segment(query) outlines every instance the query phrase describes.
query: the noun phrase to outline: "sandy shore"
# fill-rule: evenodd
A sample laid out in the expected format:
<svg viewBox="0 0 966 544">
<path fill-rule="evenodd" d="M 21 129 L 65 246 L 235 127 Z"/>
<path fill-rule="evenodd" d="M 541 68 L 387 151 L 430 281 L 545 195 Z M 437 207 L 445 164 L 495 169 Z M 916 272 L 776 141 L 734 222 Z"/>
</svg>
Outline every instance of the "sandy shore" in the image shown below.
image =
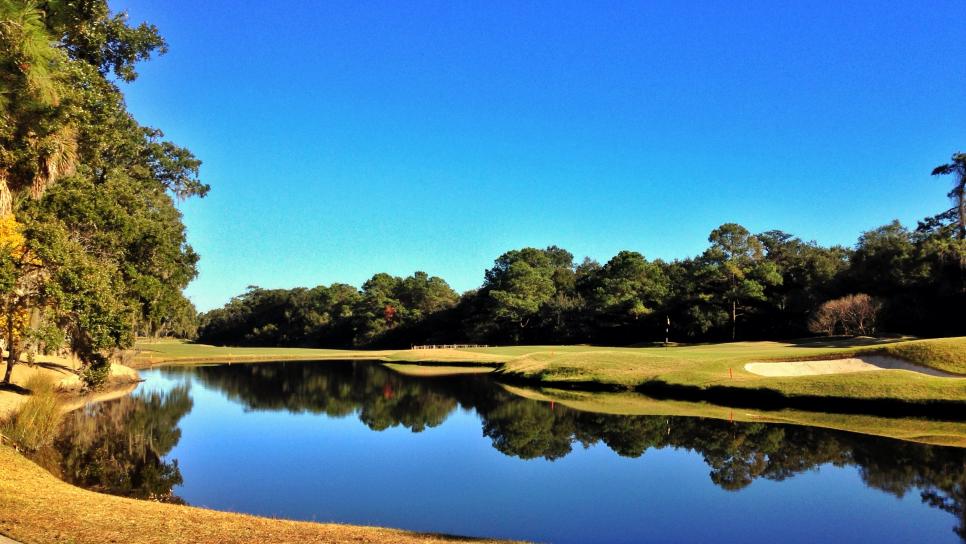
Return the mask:
<svg viewBox="0 0 966 544">
<path fill-rule="evenodd" d="M 55 387 L 63 394 L 65 406 L 71 409 L 76 408 L 90 401 L 105 400 L 122 396 L 131 391 L 140 378 L 136 370 L 117 363 L 112 364 L 110 373 L 105 391 L 85 395 L 83 383 L 75 370 L 72 361 L 62 358 L 46 357 L 32 365 L 22 362 L 14 366 L 10 382 L 23 388 L 34 375 L 43 375 L 48 377 L 55 383 Z M 10 390 L 0 390 L 0 418 L 6 417 L 28 399 L 30 395 Z M 5 371 L 5 363 L 0 363 L 0 372 Z"/>
<path fill-rule="evenodd" d="M 807 376 L 889 370 L 904 370 L 937 377 L 963 378 L 961 376 L 922 366 L 913 364 L 897 358 L 879 355 L 868 355 L 839 359 L 810 361 L 770 362 L 752 362 L 745 365 L 745 370 L 754 374 L 770 377 L 784 377 Z"/>
</svg>

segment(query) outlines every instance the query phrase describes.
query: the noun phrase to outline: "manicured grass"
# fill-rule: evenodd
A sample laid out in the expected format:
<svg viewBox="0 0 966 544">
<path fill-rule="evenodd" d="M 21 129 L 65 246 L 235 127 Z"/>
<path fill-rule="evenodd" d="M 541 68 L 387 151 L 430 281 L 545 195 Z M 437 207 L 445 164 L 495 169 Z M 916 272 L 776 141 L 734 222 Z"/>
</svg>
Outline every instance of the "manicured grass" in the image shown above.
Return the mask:
<svg viewBox="0 0 966 544">
<path fill-rule="evenodd" d="M 910 362 L 954 373 L 966 375 L 966 337 L 935 339 L 905 342 L 884 346 L 881 351 L 886 354 L 906 360 Z"/>
<path fill-rule="evenodd" d="M 413 377 L 430 377 L 449 376 L 469 374 L 483 374 L 492 372 L 496 369 L 492 367 L 477 365 L 462 365 L 458 366 L 434 365 L 388 363 L 384 363 L 384 366 L 400 374 Z"/>
<path fill-rule="evenodd" d="M 700 389 L 718 388 L 763 389 L 777 392 L 787 396 L 810 396 L 864 399 L 887 399 L 917 402 L 935 400 L 966 402 L 966 380 L 933 377 L 911 372 L 895 370 L 816 376 L 784 377 L 764 377 L 744 371 L 744 363 L 754 361 L 810 359 L 844 357 L 901 346 L 910 342 L 880 345 L 860 339 L 807 343 L 747 342 L 670 347 L 612 348 L 569 347 L 565 349 L 548 347 L 534 348 L 507 361 L 501 372 L 514 376 L 546 383 L 634 386 L 648 381 Z M 947 352 L 966 353 L 966 338 L 917 341 L 917 352 L 926 352 L 934 343 Z M 921 357 L 916 363 L 940 368 L 936 358 Z"/>
<path fill-rule="evenodd" d="M 162 339 L 138 341 L 127 365 L 136 368 L 145 368 L 158 364 L 167 363 L 245 361 L 306 360 L 345 359 L 379 359 L 396 352 L 393 351 L 341 350 L 302 348 L 224 347 L 190 343 L 177 340 Z"/>
<path fill-rule="evenodd" d="M 320 350 L 289 348 L 227 348 L 171 342 L 137 345 L 141 352 L 135 360 L 151 363 L 209 360 L 337 359 L 369 359 L 381 361 L 456 364 L 500 364 L 495 374 L 509 378 L 548 384 L 595 387 L 633 388 L 646 382 L 702 390 L 718 388 L 773 391 L 789 397 L 829 397 L 853 399 L 883 399 L 914 402 L 939 401 L 966 403 L 966 379 L 932 377 L 908 371 L 894 370 L 817 376 L 765 377 L 745 371 L 744 364 L 749 362 L 847 357 L 865 353 L 886 354 L 910 360 L 918 364 L 949 371 L 963 371 L 966 348 L 966 337 L 911 341 L 907 340 L 839 339 L 792 342 L 749 342 L 624 348 L 589 346 L 521 346 L 443 350 L 400 350 L 396 351 Z"/>
<path fill-rule="evenodd" d="M 323 543 L 398 543 L 497 542 L 492 540 L 474 539 L 415 533 L 400 530 L 333 524 L 322 524 L 274 519 L 117 497 L 84 490 L 63 482 L 6 446 L 0 447 L 0 532 L 22 542 L 60 542 L 78 544 L 99 544 L 111 542 L 122 542 L 128 544 L 161 544 L 298 543 L 302 544 Z"/>
</svg>

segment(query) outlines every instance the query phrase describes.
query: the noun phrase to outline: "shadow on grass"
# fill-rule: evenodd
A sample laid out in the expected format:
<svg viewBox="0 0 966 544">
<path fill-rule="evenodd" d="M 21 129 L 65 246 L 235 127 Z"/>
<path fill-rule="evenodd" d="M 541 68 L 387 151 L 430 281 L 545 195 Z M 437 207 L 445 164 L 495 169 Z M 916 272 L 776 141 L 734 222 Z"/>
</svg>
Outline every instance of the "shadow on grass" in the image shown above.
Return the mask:
<svg viewBox="0 0 966 544">
<path fill-rule="evenodd" d="M 797 347 L 832 348 L 864 347 L 886 345 L 909 339 L 907 338 L 886 338 L 864 337 L 845 337 L 839 336 L 832 337 L 807 338 L 788 340 L 786 342 Z"/>
<path fill-rule="evenodd" d="M 32 363 L 19 363 L 28 366 L 38 367 L 66 374 L 76 374 L 76 371 L 71 368 L 60 363 L 52 362 L 36 362 Z"/>
<path fill-rule="evenodd" d="M 8 391 L 23 395 L 27 395 L 32 394 L 30 390 L 20 386 L 16 384 L 6 384 L 0 383 L 0 391 Z"/>
<path fill-rule="evenodd" d="M 879 416 L 891 418 L 918 417 L 947 421 L 966 421 L 966 413 L 963 402 L 941 400 L 914 402 L 890 399 L 872 398 L 865 399 L 803 395 L 788 396 L 770 389 L 737 388 L 722 386 L 701 387 L 666 383 L 658 380 L 651 380 L 634 388 L 637 392 L 658 400 L 702 401 L 725 407 L 756 409 L 770 411 L 789 409 L 818 412 Z"/>
</svg>

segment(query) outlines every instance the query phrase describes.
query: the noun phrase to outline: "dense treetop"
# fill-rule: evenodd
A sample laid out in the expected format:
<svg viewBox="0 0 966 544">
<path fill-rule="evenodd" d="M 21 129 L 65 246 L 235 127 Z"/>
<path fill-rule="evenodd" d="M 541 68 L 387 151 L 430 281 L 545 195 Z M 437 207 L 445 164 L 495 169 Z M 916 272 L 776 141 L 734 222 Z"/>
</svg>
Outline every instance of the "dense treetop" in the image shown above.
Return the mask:
<svg viewBox="0 0 966 544">
<path fill-rule="evenodd" d="M 3 340 L 9 351 L 6 379 L 20 355 L 67 347 L 85 362 L 91 382 L 103 376 L 111 351 L 127 346 L 137 333 L 189 332 L 194 322 L 194 310 L 181 291 L 196 274 L 197 255 L 186 242 L 185 229 L 174 199 L 205 195 L 209 188 L 198 179 L 200 163 L 188 150 L 166 140 L 159 129 L 141 126 L 128 112 L 118 83 L 136 80 L 136 64 L 166 51 L 166 43 L 153 25 L 130 26 L 124 13 L 111 13 L 106 0 L 32 2 L 20 0 L 0 0 L 0 218 L 25 242 L 0 246 L 0 304 Z"/>
</svg>

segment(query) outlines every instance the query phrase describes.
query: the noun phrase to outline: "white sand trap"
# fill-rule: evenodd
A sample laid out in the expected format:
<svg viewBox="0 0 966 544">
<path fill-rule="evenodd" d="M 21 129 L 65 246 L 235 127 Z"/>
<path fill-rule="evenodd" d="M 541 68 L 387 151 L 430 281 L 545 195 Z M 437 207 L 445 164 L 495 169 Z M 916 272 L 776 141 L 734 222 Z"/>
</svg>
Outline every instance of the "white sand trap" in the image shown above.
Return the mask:
<svg viewBox="0 0 966 544">
<path fill-rule="evenodd" d="M 752 362 L 745 365 L 745 370 L 758 375 L 772 377 L 785 377 L 823 375 L 884 370 L 904 370 L 939 377 L 964 377 L 959 375 L 910 363 L 894 357 L 875 355 L 853 357 L 831 360 L 780 362 Z"/>
</svg>

